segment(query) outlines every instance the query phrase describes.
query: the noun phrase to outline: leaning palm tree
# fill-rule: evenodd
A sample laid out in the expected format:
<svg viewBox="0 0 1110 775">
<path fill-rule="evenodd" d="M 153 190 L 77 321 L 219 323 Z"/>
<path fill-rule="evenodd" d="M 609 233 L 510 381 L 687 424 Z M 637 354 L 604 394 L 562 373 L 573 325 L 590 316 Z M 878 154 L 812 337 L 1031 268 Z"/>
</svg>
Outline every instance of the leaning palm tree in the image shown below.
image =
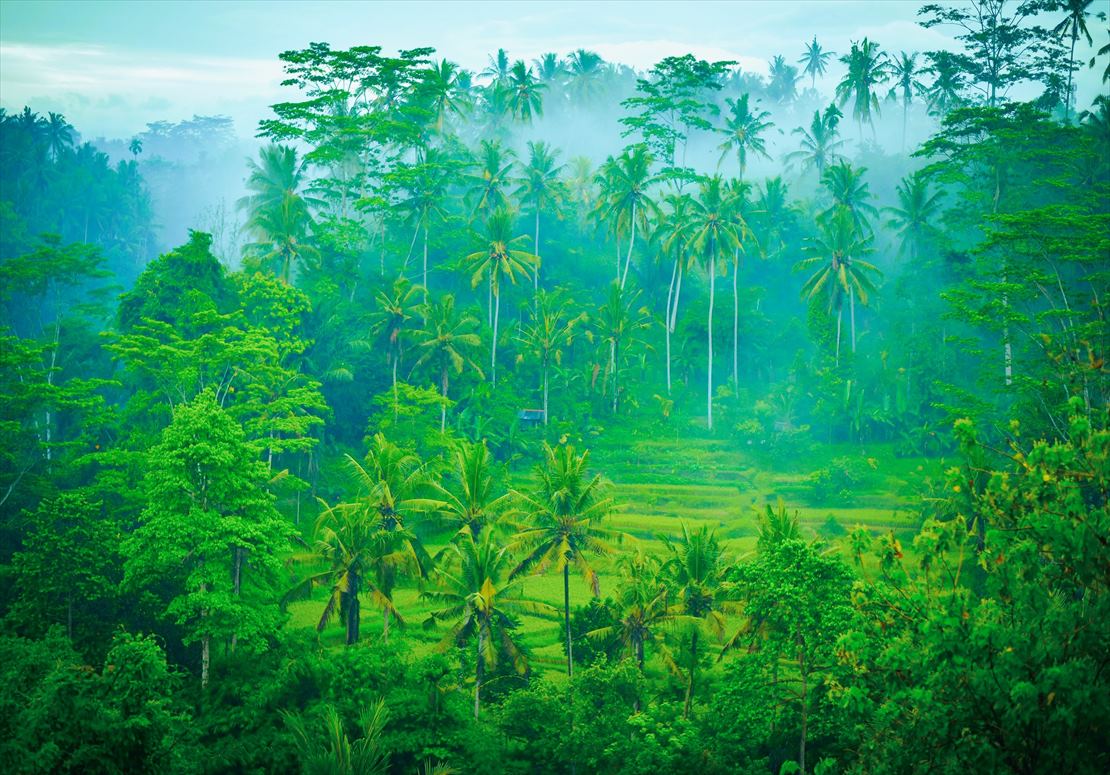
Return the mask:
<svg viewBox="0 0 1110 775">
<path fill-rule="evenodd" d="M 426 321 L 423 327 L 416 335 L 416 346 L 419 356 L 413 368 L 428 367 L 439 379 L 441 391 L 441 432 L 445 430 L 445 420 L 450 377 L 451 373 L 460 374 L 468 367 L 472 369 L 481 377 L 482 371 L 470 357 L 470 353 L 480 346 L 481 339 L 476 330 L 479 324 L 478 320 L 468 313 L 461 313 L 456 309 L 454 295 L 446 294 L 421 310 Z"/>
<path fill-rule="evenodd" d="M 523 167 L 519 187 L 516 192 L 516 196 L 533 207 L 535 219 L 534 250 L 537 257 L 534 274 L 534 291 L 538 293 L 542 251 L 540 247 L 540 217 L 542 209 L 556 205 L 561 191 L 559 175 L 565 165 L 555 165 L 559 152 L 544 142 L 528 141 L 529 159 L 527 165 Z"/>
<path fill-rule="evenodd" d="M 561 364 L 563 348 L 572 344 L 575 331 L 578 325 L 586 321 L 587 317 L 585 311 L 573 317 L 568 314 L 569 303 L 556 294 L 540 291 L 537 296 L 532 323 L 521 328 L 518 341 L 522 348 L 521 359 L 528 355 L 539 363 L 541 374 L 542 403 L 545 427 L 549 422 L 549 374 L 552 364 Z"/>
<path fill-rule="evenodd" d="M 483 249 L 467 255 L 465 259 L 472 267 L 471 285 L 476 288 L 484 276 L 488 279 L 493 305 L 490 314 L 492 329 L 491 364 L 491 384 L 496 385 L 500 301 L 502 280 L 506 279 L 514 285 L 518 275 L 527 275 L 531 267 L 538 264 L 538 256 L 515 247 L 528 238 L 524 235 L 512 236 L 513 216 L 509 211 L 499 208 L 490 215 L 485 224 L 485 234 L 482 240 L 484 245 Z"/>
<path fill-rule="evenodd" d="M 735 201 L 725 188 L 721 177 L 717 175 L 703 181 L 698 198 L 694 200 L 692 213 L 693 227 L 691 242 L 693 250 L 705 260 L 710 292 L 707 319 L 707 428 L 712 431 L 713 367 L 713 314 L 715 294 L 715 282 L 718 269 L 717 260 L 721 250 L 740 247 L 740 239 L 732 211 Z"/>
<path fill-rule="evenodd" d="M 546 604 L 524 599 L 521 595 L 522 578 L 502 580 L 511 558 L 506 547 L 502 546 L 492 531 L 486 531 L 480 541 L 469 533 L 446 547 L 443 561 L 437 569 L 439 589 L 424 591 L 422 598 L 443 606 L 430 614 L 424 625 L 431 630 L 438 622 L 448 621 L 450 629 L 440 645 L 445 648 L 464 645 L 469 641 L 475 641 L 475 668 L 474 717 L 479 718 L 482 684 L 485 672 L 495 667 L 500 656 L 507 657 L 516 671 L 523 676 L 527 671 L 527 660 L 512 636 L 519 622 L 517 616 L 524 613 L 553 616 L 556 610 Z"/>
<path fill-rule="evenodd" d="M 573 674 L 573 663 L 570 621 L 570 567 L 575 565 L 586 581 L 595 597 L 599 595 L 599 575 L 589 561 L 589 556 L 606 556 L 613 552 L 607 540 L 609 533 L 598 524 L 612 507 L 612 500 L 605 495 L 601 476 L 588 474 L 589 451 L 577 455 L 572 446 L 560 445 L 554 448 L 544 444 L 544 462 L 536 468 L 535 486 L 527 493 L 516 493 L 520 506 L 528 521 L 528 525 L 520 530 L 516 544 L 528 552 L 512 572 L 509 578 L 516 578 L 524 573 L 542 573 L 549 570 L 562 573 L 564 590 L 564 618 L 566 639 L 568 676 Z"/>
<path fill-rule="evenodd" d="M 719 130 L 727 137 L 718 147 L 722 152 L 718 163 L 718 167 L 730 153 L 735 152 L 739 169 L 739 178 L 743 179 L 749 153 L 761 156 L 769 160 L 771 158 L 766 151 L 765 141 L 761 136 L 767 129 L 773 126 L 772 122 L 766 120 L 771 114 L 767 111 L 761 110 L 758 106 L 749 107 L 750 94 L 746 93 L 736 100 L 726 99 L 731 113 L 726 117 L 724 126 Z"/>
<path fill-rule="evenodd" d="M 840 61 L 848 66 L 848 71 L 836 88 L 836 97 L 840 105 L 844 107 L 851 99 L 853 106 L 853 115 L 859 127 L 862 143 L 862 127 L 865 122 L 870 124 L 874 134 L 874 126 L 872 115 L 879 113 L 879 103 L 876 88 L 888 79 L 889 65 L 886 54 L 882 52 L 878 45 L 865 38 L 859 42 L 852 42 L 850 53 L 841 57 Z"/>
<path fill-rule="evenodd" d="M 833 56 L 835 52 L 823 50 L 814 35 L 813 41 L 807 45 L 803 54 L 797 63 L 804 65 L 803 73 L 811 76 L 811 88 L 815 88 L 816 77 L 825 75 L 827 65 L 827 60 Z"/>
<path fill-rule="evenodd" d="M 457 528 L 457 534 L 470 534 L 476 541 L 485 529 L 495 523 L 501 511 L 508 502 L 509 494 L 495 495 L 495 481 L 492 471 L 493 459 L 484 441 L 472 442 L 463 441 L 456 446 L 450 456 L 450 467 L 447 473 L 451 481 L 451 487 L 434 480 L 429 482 L 432 493 L 431 497 L 422 503 L 430 510 L 435 510 L 453 526 Z"/>
<path fill-rule="evenodd" d="M 694 690 L 698 658 L 699 627 L 704 626 L 718 639 L 723 635 L 725 622 L 721 601 L 723 585 L 732 568 L 725 560 L 723 548 L 714 531 L 706 525 L 692 531 L 683 522 L 681 536 L 676 540 L 662 538 L 671 555 L 662 568 L 679 592 L 683 613 L 699 623 L 691 628 L 690 661 L 684 707 L 684 717 L 689 715 Z"/>
<path fill-rule="evenodd" d="M 833 105 L 829 105 L 824 112 L 815 111 L 809 130 L 799 127 L 793 130 L 793 134 L 801 135 L 801 146 L 799 150 L 785 155 L 787 160 L 800 159 L 804 170 L 815 169 L 819 178 L 823 175 L 826 167 L 842 158 L 838 151 L 845 141 L 839 139 L 838 123 L 842 113 Z"/>
<path fill-rule="evenodd" d="M 618 255 L 617 278 L 623 290 L 626 284 L 638 227 L 646 231 L 654 203 L 648 192 L 654 180 L 651 173 L 652 155 L 645 144 L 637 144 L 626 148 L 617 158 L 609 157 L 598 173 L 598 179 L 602 192 L 597 207 L 597 213 L 600 219 L 611 223 L 618 235 L 628 228 L 630 235 L 629 246 L 622 271 Z"/>
<path fill-rule="evenodd" d="M 860 258 L 872 252 L 873 235 L 862 235 L 849 211 L 839 207 L 831 216 L 822 221 L 820 235 L 812 239 L 806 251 L 811 256 L 795 264 L 795 271 L 816 269 L 802 287 L 802 295 L 813 303 L 823 295 L 827 296 L 829 311 L 835 309 L 837 318 L 836 361 L 839 365 L 843 304 L 844 297 L 848 296 L 851 318 L 852 351 L 855 352 L 855 296 L 859 295 L 861 303 L 866 304 L 870 294 L 875 288 L 870 276 L 879 274 L 878 268 Z"/>
</svg>

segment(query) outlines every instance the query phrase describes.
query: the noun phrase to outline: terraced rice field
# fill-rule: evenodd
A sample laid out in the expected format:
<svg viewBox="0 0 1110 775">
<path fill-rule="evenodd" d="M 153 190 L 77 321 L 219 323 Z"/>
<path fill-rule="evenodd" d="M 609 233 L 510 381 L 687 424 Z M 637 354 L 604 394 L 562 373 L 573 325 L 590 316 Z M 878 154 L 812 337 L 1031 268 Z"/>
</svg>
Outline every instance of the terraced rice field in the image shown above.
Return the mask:
<svg viewBox="0 0 1110 775">
<path fill-rule="evenodd" d="M 682 522 L 694 527 L 710 524 L 736 559 L 754 551 L 761 508 L 781 498 L 797 516 L 804 534 L 818 536 L 831 515 L 846 532 L 861 524 L 876 534 L 893 531 L 907 548 L 916 529 L 915 481 L 926 473 L 937 473 L 940 461 L 897 459 L 881 449 L 870 450 L 869 477 L 862 488 L 853 494 L 850 505 L 819 505 L 807 501 L 806 469 L 778 470 L 717 440 L 688 440 L 678 444 L 649 439 L 595 444 L 590 464 L 611 482 L 610 492 L 616 507 L 607 521 L 608 528 L 626 536 L 620 549 L 659 553 L 666 552 L 661 536 L 679 534 Z M 528 616 L 522 621 L 519 633 L 531 656 L 532 668 L 557 676 L 565 663 L 562 645 L 561 618 L 547 619 Z M 431 608 L 419 595 L 416 585 L 406 584 L 396 591 L 395 604 L 409 622 L 402 635 L 417 652 L 436 647 L 444 632 L 426 632 L 421 626 Z M 524 595 L 562 609 L 562 579 L 555 575 L 529 577 L 524 584 Z M 313 627 L 323 608 L 326 591 L 321 589 L 309 600 L 290 604 L 293 624 Z M 594 563 L 600 573 L 602 598 L 613 593 L 618 581 L 613 558 L 599 558 Z M 381 638 L 381 613 L 364 603 L 362 636 L 369 639 Z M 571 576 L 571 605 L 582 605 L 590 599 L 587 584 L 578 576 Z M 325 644 L 342 644 L 343 629 L 335 622 L 320 637 Z M 526 469 L 514 473 L 513 486 L 526 488 L 531 473 Z M 855 455 L 866 462 L 858 448 L 829 451 L 829 458 Z M 445 536 L 429 536 L 428 549 L 434 553 L 449 538 Z"/>
</svg>

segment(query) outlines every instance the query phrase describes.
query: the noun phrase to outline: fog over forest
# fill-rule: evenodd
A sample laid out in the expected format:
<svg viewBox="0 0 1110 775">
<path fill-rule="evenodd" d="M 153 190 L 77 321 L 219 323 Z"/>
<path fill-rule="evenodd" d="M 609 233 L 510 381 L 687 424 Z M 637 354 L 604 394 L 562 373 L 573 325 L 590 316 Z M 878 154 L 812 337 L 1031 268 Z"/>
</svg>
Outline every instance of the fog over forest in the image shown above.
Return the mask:
<svg viewBox="0 0 1110 775">
<path fill-rule="evenodd" d="M 0 599 L 0 765 L 10 772 L 601 773 L 1102 773 L 1110 770 L 1110 328 L 1110 10 L 1097 0 L 737 3 L 8 3 L 0 5 Z"/>
</svg>

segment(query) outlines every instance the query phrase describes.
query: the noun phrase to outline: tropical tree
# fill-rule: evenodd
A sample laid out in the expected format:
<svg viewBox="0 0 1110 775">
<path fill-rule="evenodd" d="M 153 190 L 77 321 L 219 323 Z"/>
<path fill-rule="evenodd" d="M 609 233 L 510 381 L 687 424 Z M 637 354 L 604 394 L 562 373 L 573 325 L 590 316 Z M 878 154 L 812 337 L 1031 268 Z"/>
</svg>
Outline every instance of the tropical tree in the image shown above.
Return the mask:
<svg viewBox="0 0 1110 775">
<path fill-rule="evenodd" d="M 940 212 L 940 202 L 945 194 L 942 190 L 932 191 L 928 175 L 919 170 L 906 177 L 897 185 L 896 192 L 898 202 L 896 206 L 885 208 L 885 212 L 889 214 L 887 225 L 897 230 L 897 234 L 901 243 L 899 251 L 900 255 L 908 255 L 912 263 L 916 263 L 923 245 L 938 232 L 934 223 Z"/>
<path fill-rule="evenodd" d="M 431 106 L 436 134 L 443 136 L 448 119 L 451 115 L 462 116 L 468 107 L 467 95 L 462 87 L 464 82 L 464 73 L 456 63 L 442 59 L 433 63 L 426 76 L 424 84 Z"/>
<path fill-rule="evenodd" d="M 512 152 L 505 150 L 498 140 L 482 140 L 481 145 L 480 157 L 477 162 L 477 171 L 469 176 L 471 183 L 469 195 L 475 202 L 473 214 L 488 214 L 499 208 L 509 207 L 508 188 L 511 183 L 514 161 Z"/>
<path fill-rule="evenodd" d="M 814 35 L 813 41 L 807 45 L 803 54 L 797 63 L 804 65 L 803 73 L 811 76 L 811 88 L 815 88 L 816 77 L 824 75 L 827 67 L 827 60 L 833 56 L 835 52 L 823 50 Z"/>
<path fill-rule="evenodd" d="M 520 588 L 523 580 L 509 575 L 508 580 L 503 580 L 511 559 L 508 548 L 502 545 L 492 531 L 485 531 L 480 541 L 470 533 L 448 545 L 436 573 L 440 589 L 424 591 L 422 597 L 442 607 L 430 614 L 424 625 L 431 629 L 440 621 L 448 621 L 450 629 L 442 642 L 443 647 L 460 646 L 475 640 L 475 668 L 474 717 L 479 719 L 482 687 L 485 671 L 495 668 L 500 656 L 506 656 L 519 675 L 527 673 L 527 659 L 513 638 L 520 614 L 555 615 L 555 609 L 546 604 L 523 599 Z"/>
<path fill-rule="evenodd" d="M 518 340 L 523 350 L 521 357 L 526 353 L 540 363 L 541 374 L 544 426 L 549 423 L 549 374 L 552 364 L 561 364 L 563 347 L 571 345 L 576 327 L 588 320 L 585 311 L 573 317 L 568 315 L 569 303 L 556 294 L 540 291 L 537 296 L 532 322 L 521 330 Z"/>
<path fill-rule="evenodd" d="M 544 142 L 528 141 L 529 156 L 528 163 L 523 167 L 519 187 L 516 192 L 517 198 L 533 207 L 535 219 L 534 249 L 536 257 L 534 277 L 534 292 L 539 292 L 539 273 L 542 261 L 542 255 L 540 239 L 540 216 L 543 209 L 554 205 L 558 202 L 562 189 L 559 176 L 565 165 L 556 165 L 559 152 Z"/>
<path fill-rule="evenodd" d="M 432 303 L 421 308 L 425 321 L 423 328 L 417 332 L 416 346 L 419 356 L 413 368 L 428 367 L 438 376 L 441 390 L 441 431 L 445 431 L 445 421 L 450 373 L 460 374 L 468 367 L 472 369 L 481 377 L 481 370 L 468 354 L 481 345 L 481 339 L 476 330 L 480 322 L 468 313 L 461 313 L 456 309 L 454 295 L 446 294 Z"/>
<path fill-rule="evenodd" d="M 691 628 L 690 663 L 684 706 L 684 717 L 689 715 L 694 691 L 698 660 L 699 626 L 704 625 L 717 639 L 723 635 L 725 622 L 721 601 L 723 584 L 733 569 L 724 559 L 724 551 L 714 531 L 707 525 L 693 531 L 683 522 L 678 540 L 662 537 L 670 555 L 662 569 L 679 592 L 683 613 L 700 624 Z"/>
<path fill-rule="evenodd" d="M 62 114 L 49 112 L 44 126 L 45 140 L 51 161 L 57 163 L 62 154 L 74 148 L 74 128 L 66 120 Z"/>
<path fill-rule="evenodd" d="M 515 247 L 527 239 L 526 235 L 512 236 L 513 216 L 509 211 L 500 208 L 491 213 L 485 224 L 484 248 L 467 255 L 465 260 L 472 265 L 473 271 L 471 279 L 472 287 L 476 287 L 484 276 L 488 278 L 493 305 L 490 315 L 492 327 L 491 362 L 491 384 L 496 385 L 500 299 L 502 279 L 507 279 L 514 285 L 518 275 L 527 275 L 529 269 L 538 263 L 538 256 Z"/>
<path fill-rule="evenodd" d="M 1068 78 L 1066 94 L 1064 102 L 1065 113 L 1063 122 L 1068 123 L 1070 110 L 1073 96 L 1072 91 L 1073 74 L 1077 67 L 1075 63 L 1075 49 L 1078 38 L 1082 33 L 1089 47 L 1093 45 L 1093 39 L 1086 25 L 1086 19 L 1089 14 L 1087 10 L 1095 0 L 1060 0 L 1054 9 L 1066 11 L 1066 17 L 1056 25 L 1052 31 L 1054 35 L 1070 37 L 1070 48 L 1068 64 Z"/>
<path fill-rule="evenodd" d="M 771 156 L 766 152 L 765 140 L 760 136 L 774 124 L 766 120 L 771 114 L 767 111 L 762 110 L 757 106 L 750 108 L 749 103 L 750 94 L 745 93 L 736 100 L 726 99 L 731 113 L 726 117 L 724 126 L 719 130 L 727 138 L 717 147 L 723 152 L 718 162 L 718 168 L 729 153 L 735 152 L 738 163 L 740 180 L 743 179 L 749 153 L 761 156 L 769 160 Z"/>
<path fill-rule="evenodd" d="M 732 267 L 733 323 L 732 337 L 733 343 L 732 377 L 735 387 L 739 390 L 739 277 L 742 266 L 742 254 L 746 251 L 745 244 L 753 241 L 753 234 L 747 219 L 749 207 L 748 197 L 751 186 L 736 178 L 728 183 L 728 195 L 733 202 L 732 213 L 740 242 L 734 247 Z"/>
<path fill-rule="evenodd" d="M 739 247 L 741 243 L 736 222 L 733 216 L 734 197 L 725 189 L 721 176 L 717 175 L 706 179 L 701 183 L 699 197 L 693 200 L 692 215 L 693 222 L 691 244 L 695 252 L 705 260 L 710 292 L 707 319 L 707 428 L 712 431 L 713 367 L 713 315 L 716 277 L 718 270 L 717 260 L 721 250 Z"/>
<path fill-rule="evenodd" d="M 566 73 L 565 66 L 556 53 L 549 52 L 541 55 L 532 61 L 533 66 L 541 82 L 547 85 L 559 82 Z"/>
<path fill-rule="evenodd" d="M 502 86 L 506 84 L 510 77 L 511 66 L 508 55 L 504 49 L 499 48 L 495 55 L 488 56 L 488 64 L 486 68 L 479 73 L 479 76 L 491 78 L 493 86 Z"/>
<path fill-rule="evenodd" d="M 612 612 L 614 624 L 588 631 L 585 636 L 603 643 L 615 642 L 620 644 L 624 652 L 633 658 L 642 673 L 645 667 L 645 646 L 657 639 L 657 630 L 687 618 L 669 605 L 669 591 L 660 570 L 660 561 L 653 556 L 638 551 L 633 554 L 626 554 L 618 559 L 621 581 L 617 589 Z M 663 655 L 668 664 L 674 664 L 665 650 Z"/>
<path fill-rule="evenodd" d="M 876 217 L 879 211 L 870 203 L 872 198 L 868 184 L 864 179 L 867 168 L 854 168 L 849 162 L 842 160 L 826 169 L 821 181 L 823 186 L 831 197 L 833 204 L 818 217 L 827 218 L 840 211 L 846 211 L 851 217 L 854 226 L 861 233 L 871 233 L 871 227 L 867 217 Z"/>
<path fill-rule="evenodd" d="M 484 440 L 473 442 L 460 442 L 452 451 L 450 458 L 450 467 L 446 473 L 452 479 L 452 486 L 448 487 L 433 478 L 429 483 L 433 496 L 425 503 L 430 509 L 434 509 L 458 529 L 457 534 L 469 533 L 476 541 L 481 535 L 483 530 L 496 522 L 500 510 L 507 504 L 508 494 L 495 496 L 495 482 L 492 470 L 494 460 L 489 451 Z"/>
<path fill-rule="evenodd" d="M 592 51 L 584 49 L 578 49 L 568 54 L 566 66 L 569 77 L 568 88 L 577 103 L 581 105 L 588 104 L 599 92 L 605 67 L 605 63 L 601 56 Z"/>
<path fill-rule="evenodd" d="M 617 279 L 622 290 L 626 283 L 638 226 L 646 231 L 654 203 L 648 192 L 654 180 L 651 173 L 652 155 L 644 143 L 626 147 L 619 157 L 609 157 L 598 173 L 598 182 L 602 190 L 596 210 L 600 219 L 611 222 L 618 235 L 627 228 L 630 234 L 629 245 L 623 268 L 621 268 L 618 254 Z"/>
<path fill-rule="evenodd" d="M 798 134 L 802 137 L 800 150 L 787 154 L 786 159 L 800 159 L 804 170 L 815 169 L 819 178 L 823 175 L 826 167 L 841 158 L 837 149 L 845 142 L 839 139 L 838 124 L 842 114 L 834 105 L 829 105 L 824 112 L 815 111 L 809 130 L 799 127 L 793 130 L 793 134 Z"/>
<path fill-rule="evenodd" d="M 509 575 L 513 580 L 524 573 L 541 573 L 552 570 L 563 575 L 564 597 L 564 618 L 566 638 L 568 676 L 573 674 L 572 641 L 570 623 L 570 590 L 569 577 L 571 566 L 575 566 L 586 581 L 595 597 L 600 594 L 599 575 L 589 561 L 589 556 L 607 556 L 613 552 L 607 540 L 609 533 L 600 526 L 601 519 L 612 509 L 612 500 L 605 496 L 601 475 L 588 473 L 589 451 L 578 455 L 572 446 L 562 445 L 553 448 L 544 444 L 544 461 L 536 469 L 534 487 L 527 493 L 516 493 L 521 509 L 530 523 L 519 532 L 516 544 L 528 552 Z"/>
<path fill-rule="evenodd" d="M 420 289 L 404 278 L 398 278 L 389 288 L 381 290 L 375 295 L 376 309 L 371 318 L 371 331 L 377 341 L 385 343 L 387 350 L 387 363 L 390 364 L 395 413 L 397 404 L 397 395 L 398 369 L 404 353 L 406 339 L 413 333 L 408 328 L 419 312 L 416 297 Z"/>
<path fill-rule="evenodd" d="M 862 143 L 862 127 L 864 122 L 870 124 L 874 134 L 874 125 L 871 114 L 879 114 L 879 102 L 876 88 L 888 79 L 889 66 L 887 57 L 876 44 L 865 38 L 859 42 L 852 41 L 850 53 L 841 57 L 840 61 L 848 66 L 848 71 L 836 88 L 836 97 L 840 105 L 844 106 L 851 100 L 853 105 L 852 113 L 860 129 L 860 139 Z"/>
<path fill-rule="evenodd" d="M 536 79 L 531 68 L 526 65 L 522 60 L 518 60 L 512 67 L 507 88 L 510 90 L 509 107 L 514 117 L 523 123 L 530 124 L 534 115 L 542 117 L 542 92 L 546 88 L 545 84 Z"/>
<path fill-rule="evenodd" d="M 819 235 L 811 240 L 805 251 L 811 255 L 794 265 L 796 271 L 817 268 L 802 287 L 802 296 L 813 302 L 823 294 L 827 295 L 829 311 L 835 309 L 837 317 L 836 361 L 839 365 L 843 303 L 844 297 L 848 296 L 851 318 L 852 351 L 855 352 L 855 325 L 854 304 L 857 294 L 864 305 L 875 288 L 871 276 L 880 274 L 878 268 L 860 258 L 872 252 L 873 235 L 862 235 L 851 213 L 845 208 L 837 208 L 832 216 L 822 221 Z"/>
<path fill-rule="evenodd" d="M 358 722 L 362 737 L 352 742 L 341 718 L 333 705 L 325 705 L 322 714 L 322 734 L 309 726 L 303 716 L 282 711 L 283 719 L 293 736 L 304 775 L 386 775 L 389 771 L 389 754 L 382 744 L 381 737 L 389 715 L 383 700 L 379 699 L 368 712 L 363 712 Z"/>
<path fill-rule="evenodd" d="M 430 225 L 434 216 L 442 219 L 448 216 L 443 204 L 450 177 L 461 166 L 449 158 L 447 154 L 433 147 L 419 149 L 416 163 L 411 166 L 397 167 L 389 174 L 389 179 L 404 195 L 399 204 L 401 209 L 408 211 L 410 220 L 414 226 L 413 236 L 406 256 L 402 273 L 406 271 L 418 235 L 423 231 L 422 270 L 421 284 L 425 303 L 429 289 L 428 282 L 428 258 Z"/>
<path fill-rule="evenodd" d="M 787 63 L 784 56 L 775 54 L 769 65 L 769 82 L 767 86 L 767 94 L 780 103 L 788 103 L 794 100 L 797 95 L 796 87 L 798 79 L 797 68 Z"/>
<path fill-rule="evenodd" d="M 942 117 L 954 108 L 964 104 L 963 92 L 965 87 L 963 68 L 957 55 L 946 51 L 927 52 L 929 65 L 921 71 L 933 77 L 933 82 L 923 91 L 926 101 L 931 112 Z"/>
<path fill-rule="evenodd" d="M 671 377 L 671 337 L 675 329 L 683 278 L 695 256 L 692 250 L 693 222 L 691 215 L 693 204 L 691 197 L 685 194 L 669 194 L 664 199 L 664 204 L 653 237 L 658 243 L 663 254 L 673 256 L 673 262 L 664 318 L 666 354 L 666 380 L 668 395 L 671 391 L 672 382 Z"/>
<path fill-rule="evenodd" d="M 612 410 L 615 415 L 618 411 L 620 390 L 619 375 L 622 360 L 635 345 L 642 343 L 642 333 L 650 327 L 652 320 L 648 309 L 643 306 L 637 307 L 641 291 L 635 290 L 624 291 L 615 281 L 610 286 L 606 302 L 599 307 L 595 325 L 597 337 L 608 350 L 607 375 L 612 375 Z"/>
<path fill-rule="evenodd" d="M 246 184 L 250 193 L 238 201 L 238 206 L 248 212 L 248 218 L 243 227 L 257 240 L 243 248 L 247 254 L 263 263 L 276 263 L 281 279 L 288 284 L 293 265 L 298 261 L 317 256 L 319 251 L 304 242 L 314 226 L 309 205 L 318 204 L 317 200 L 303 196 L 300 190 L 304 182 L 304 165 L 298 161 L 295 149 L 289 146 L 272 145 L 261 148 L 258 161 L 248 160 L 250 172 Z"/>
<path fill-rule="evenodd" d="M 908 53 L 903 51 L 897 58 L 890 62 L 889 74 L 894 84 L 888 92 L 888 99 L 893 100 L 901 99 L 903 110 L 902 135 L 902 147 L 904 151 L 905 146 L 908 111 L 910 105 L 915 94 L 923 94 L 927 88 L 917 79 L 921 72 L 917 65 L 917 53 Z"/>
</svg>

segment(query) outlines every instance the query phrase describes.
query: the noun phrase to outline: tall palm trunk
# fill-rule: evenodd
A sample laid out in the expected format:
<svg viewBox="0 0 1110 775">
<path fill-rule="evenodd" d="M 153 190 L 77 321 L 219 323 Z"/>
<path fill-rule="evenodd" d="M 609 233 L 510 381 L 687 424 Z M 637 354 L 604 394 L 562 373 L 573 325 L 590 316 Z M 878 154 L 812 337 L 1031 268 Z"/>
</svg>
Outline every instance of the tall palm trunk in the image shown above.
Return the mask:
<svg viewBox="0 0 1110 775">
<path fill-rule="evenodd" d="M 343 599 L 346 624 L 346 645 L 350 646 L 358 642 L 360 635 L 360 608 L 359 591 L 360 581 L 357 573 L 348 573 L 348 590 L 345 601 Z"/>
<path fill-rule="evenodd" d="M 1076 45 L 1078 32 L 1078 25 L 1073 19 L 1073 24 L 1069 62 L 1070 65 L 1068 75 L 1067 91 L 1065 97 L 1065 110 L 1064 123 L 1068 125 L 1069 121 L 1070 105 L 1071 100 L 1074 65 L 1075 58 L 1074 53 Z"/>
<path fill-rule="evenodd" d="M 480 713 L 480 696 L 484 667 L 484 663 L 482 653 L 484 649 L 485 630 L 480 624 L 478 628 L 476 671 L 474 697 L 474 717 L 476 721 L 479 717 Z"/>
<path fill-rule="evenodd" d="M 671 393 L 672 389 L 671 364 L 671 318 L 672 300 L 674 295 L 678 268 L 678 258 L 676 257 L 668 290 L 666 303 L 664 320 L 666 351 L 666 385 L 668 397 Z"/>
<path fill-rule="evenodd" d="M 708 430 L 712 431 L 713 426 L 712 419 L 713 373 L 713 316 L 715 292 L 715 244 L 712 248 L 709 268 L 710 290 L 707 320 L 707 343 L 708 347 L 707 360 L 707 422 Z"/>
<path fill-rule="evenodd" d="M 613 387 L 612 410 L 615 415 L 618 410 L 619 401 L 618 397 L 619 395 L 618 352 L 618 347 L 616 339 L 611 342 L 610 353 L 610 359 L 613 376 Z"/>
<path fill-rule="evenodd" d="M 683 718 L 688 718 L 691 707 L 694 688 L 697 662 L 698 630 L 694 629 L 691 640 L 691 663 L 685 697 Z"/>
<path fill-rule="evenodd" d="M 739 248 L 737 248 L 734 259 L 733 286 L 733 352 L 732 375 L 737 397 L 739 400 L 739 384 L 738 361 L 739 342 L 738 337 L 739 306 L 738 285 L 738 277 L 740 269 L 740 263 Z"/>
<path fill-rule="evenodd" d="M 448 390 L 448 374 L 447 369 L 445 366 L 441 375 L 441 395 L 444 400 L 441 404 L 441 433 L 445 432 L 445 422 L 446 402 Z"/>
<path fill-rule="evenodd" d="M 567 652 L 567 663 L 568 677 L 573 675 L 573 666 L 572 643 L 569 606 L 570 602 L 569 583 L 569 565 L 564 565 L 564 611 L 565 629 Z"/>
<path fill-rule="evenodd" d="M 800 772 L 804 774 L 806 770 L 806 740 L 807 736 L 808 708 L 808 681 L 807 683 L 808 674 L 805 667 L 804 657 L 800 657 L 801 675 L 801 724 L 799 748 L 799 758 Z"/>
<path fill-rule="evenodd" d="M 624 290 L 631 261 L 632 254 L 636 236 L 636 211 L 637 203 L 633 199 L 631 214 L 631 231 L 630 242 L 621 278 L 620 287 L 622 291 Z"/>
<path fill-rule="evenodd" d="M 546 357 L 543 362 L 543 401 L 544 425 L 548 426 L 549 389 L 549 367 Z"/>
<path fill-rule="evenodd" d="M 538 297 L 539 285 L 539 275 L 541 262 L 540 259 L 540 210 L 538 204 L 537 205 L 535 216 L 535 247 L 536 263 L 534 271 L 534 295 Z"/>
<path fill-rule="evenodd" d="M 854 296 L 854 287 L 850 286 L 849 290 L 851 342 L 852 353 L 855 354 L 856 350 L 856 330 L 855 319 Z"/>
<path fill-rule="evenodd" d="M 426 221 L 424 227 L 423 250 L 423 264 L 422 268 L 424 295 L 423 296 L 425 305 L 427 304 L 428 294 L 428 226 Z"/>
<path fill-rule="evenodd" d="M 500 300 L 499 287 L 494 287 L 494 298 L 493 331 L 491 358 L 491 381 L 492 385 L 496 386 L 497 367 L 497 348 L 499 317 L 499 304 Z"/>
<path fill-rule="evenodd" d="M 835 361 L 837 366 L 839 366 L 840 345 L 841 341 L 842 317 L 842 305 L 837 308 L 837 331 L 836 340 Z"/>
</svg>

